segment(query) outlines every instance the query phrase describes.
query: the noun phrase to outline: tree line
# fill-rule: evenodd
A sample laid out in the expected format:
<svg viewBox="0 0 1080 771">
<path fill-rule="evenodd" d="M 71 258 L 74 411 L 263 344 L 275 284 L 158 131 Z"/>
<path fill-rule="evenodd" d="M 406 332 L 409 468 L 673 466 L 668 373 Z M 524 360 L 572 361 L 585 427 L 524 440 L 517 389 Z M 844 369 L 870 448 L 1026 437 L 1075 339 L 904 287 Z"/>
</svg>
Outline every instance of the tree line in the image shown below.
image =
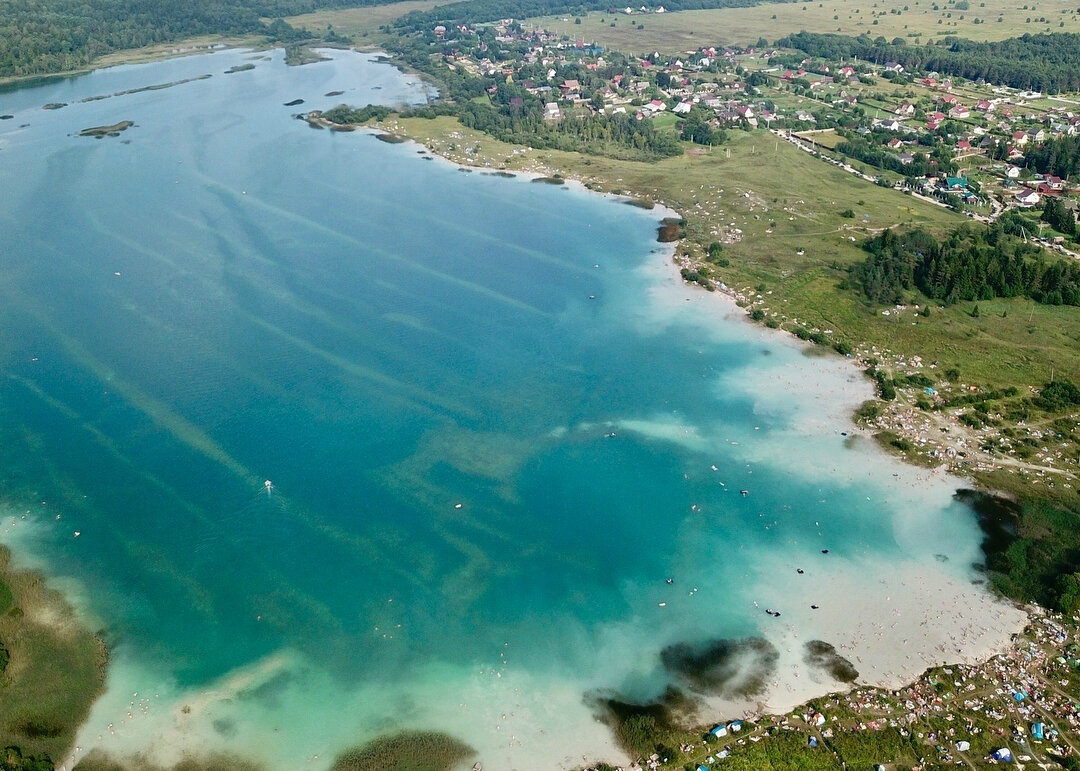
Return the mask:
<svg viewBox="0 0 1080 771">
<path fill-rule="evenodd" d="M 1000 221 L 984 228 L 963 225 L 941 241 L 920 227 L 903 233 L 892 227 L 867 240 L 863 246 L 870 255 L 851 269 L 852 278 L 868 299 L 880 303 L 897 304 L 906 302 L 914 289 L 946 305 L 964 301 L 1023 296 L 1044 304 L 1080 306 L 1080 265 L 1055 258 L 1048 258 L 1044 250 L 1023 240 L 1012 232 L 1021 224 L 1006 216 Z"/>
<path fill-rule="evenodd" d="M 562 14 L 584 15 L 591 11 L 624 7 L 609 0 L 459 0 L 445 5 L 439 5 L 429 11 L 414 11 L 391 23 L 392 29 L 404 31 L 428 30 L 439 24 L 449 27 L 508 18 L 517 19 Z M 762 0 L 673 0 L 661 2 L 654 0 L 646 6 L 653 7 L 662 4 L 666 10 L 671 11 L 755 6 Z M 780 0 L 787 3 L 794 0 Z"/>
<path fill-rule="evenodd" d="M 207 34 L 266 34 L 272 39 L 286 41 L 294 37 L 295 30 L 280 21 L 281 17 L 314 11 L 321 8 L 375 5 L 389 0 L 198 0 L 191 2 L 175 0 L 0 0 L 0 76 L 18 76 L 44 74 L 77 69 L 108 53 Z"/>
<path fill-rule="evenodd" d="M 1030 35 L 993 42 L 978 42 L 951 37 L 922 46 L 910 45 L 897 38 L 890 42 L 883 37 L 872 38 L 866 35 L 854 37 L 830 33 L 824 34 L 800 32 L 777 41 L 777 46 L 797 49 L 811 56 L 836 61 L 856 57 L 877 63 L 897 62 L 908 70 L 929 71 L 1023 89 L 1040 91 L 1051 94 L 1080 90 L 1080 34 L 1058 33 Z"/>
<path fill-rule="evenodd" d="M 837 152 L 881 169 L 892 171 L 907 177 L 918 178 L 944 173 L 953 173 L 957 168 L 948 148 L 940 145 L 914 149 L 911 160 L 906 163 L 895 153 L 882 144 L 875 144 L 861 137 L 849 136 L 846 140 L 838 144 L 835 148 Z M 883 142 L 892 136 L 885 132 L 875 132 L 872 136 L 876 141 Z"/>
<path fill-rule="evenodd" d="M 1038 146 L 1026 151 L 1025 160 L 1025 165 L 1043 174 L 1050 174 L 1063 178 L 1074 178 L 1080 171 L 1080 135 L 1076 136 L 1063 136 L 1052 139 Z"/>
</svg>

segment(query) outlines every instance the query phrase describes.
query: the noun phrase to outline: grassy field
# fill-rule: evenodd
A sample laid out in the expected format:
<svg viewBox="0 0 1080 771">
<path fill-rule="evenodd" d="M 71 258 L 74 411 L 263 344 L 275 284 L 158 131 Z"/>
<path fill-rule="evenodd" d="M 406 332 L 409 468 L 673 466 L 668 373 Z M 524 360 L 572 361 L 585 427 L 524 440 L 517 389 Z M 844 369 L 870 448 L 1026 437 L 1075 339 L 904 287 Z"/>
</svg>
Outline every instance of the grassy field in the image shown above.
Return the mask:
<svg viewBox="0 0 1080 771">
<path fill-rule="evenodd" d="M 432 0 L 406 0 L 385 5 L 333 10 L 326 10 L 290 17 L 285 20 L 294 27 L 304 27 L 314 32 L 323 31 L 330 24 L 337 33 L 354 37 L 357 43 L 362 45 L 367 37 L 378 36 L 378 27 L 409 12 L 430 10 L 438 4 Z"/>
<path fill-rule="evenodd" d="M 135 49 L 122 50 L 109 54 L 94 61 L 90 68 L 108 67 L 117 65 L 150 62 L 180 56 L 204 54 L 216 47 L 222 46 L 237 47 L 266 47 L 266 39 L 260 36 L 238 37 L 233 36 L 207 35 L 173 43 L 162 43 Z"/>
<path fill-rule="evenodd" d="M 0 546 L 0 644 L 11 656 L 0 676 L 0 746 L 20 747 L 24 756 L 46 753 L 54 760 L 60 760 L 73 744 L 76 727 L 87 717 L 92 702 L 103 688 L 106 651 L 99 640 L 81 627 L 59 594 L 47 588 L 38 574 L 10 569 L 8 551 Z"/>
<path fill-rule="evenodd" d="M 886 3 L 881 0 L 832 0 L 828 2 L 764 3 L 755 7 L 689 11 L 674 13 L 633 16 L 595 12 L 583 17 L 580 26 L 569 16 L 547 17 L 531 22 L 552 30 L 624 52 L 639 53 L 655 51 L 671 53 L 695 50 L 705 45 L 730 44 L 752 44 L 763 36 L 770 42 L 799 31 L 881 35 L 887 38 L 904 37 L 922 43 L 947 34 L 977 40 L 999 40 L 1028 33 L 1053 32 L 1080 32 L 1080 15 L 1076 3 L 1069 0 L 1044 0 L 1026 5 L 1014 0 L 970 0 L 968 10 L 953 10 L 954 1 L 938 0 L 936 12 L 934 0 L 910 0 Z"/>
<path fill-rule="evenodd" d="M 577 177 L 594 189 L 606 192 L 634 192 L 673 207 L 687 219 L 687 237 L 679 249 L 698 259 L 711 241 L 729 242 L 724 252 L 731 265 L 714 269 L 714 277 L 749 295 L 760 294 L 765 306 L 789 327 L 798 324 L 832 331 L 835 337 L 940 363 L 941 368 L 957 367 L 968 381 L 997 386 L 1044 384 L 1055 374 L 1080 380 L 1080 316 L 1074 308 L 1037 305 L 1023 299 L 983 301 L 977 318 L 971 315 L 973 302 L 934 310 L 928 318 L 911 313 L 882 315 L 884 308 L 867 306 L 857 291 L 837 289 L 851 264 L 866 257 L 859 244 L 870 233 L 896 224 L 919 225 L 941 232 L 968 220 L 950 211 L 857 178 L 819 160 L 766 132 L 730 132 L 730 140 L 723 148 L 693 148 L 682 156 L 653 163 L 639 163 L 546 150 L 522 150 L 465 129 L 453 118 L 395 120 L 385 127 L 409 136 L 460 162 L 550 175 L 556 173 Z M 851 208 L 854 218 L 840 216 Z"/>
</svg>

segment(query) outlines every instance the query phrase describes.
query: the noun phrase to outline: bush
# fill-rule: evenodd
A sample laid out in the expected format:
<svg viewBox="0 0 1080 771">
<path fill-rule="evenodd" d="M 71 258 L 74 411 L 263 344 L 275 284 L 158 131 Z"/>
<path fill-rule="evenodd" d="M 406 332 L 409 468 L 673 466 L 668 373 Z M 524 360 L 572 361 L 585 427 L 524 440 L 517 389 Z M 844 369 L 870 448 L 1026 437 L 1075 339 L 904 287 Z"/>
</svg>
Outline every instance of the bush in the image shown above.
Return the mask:
<svg viewBox="0 0 1080 771">
<path fill-rule="evenodd" d="M 765 317 L 765 312 L 760 309 L 754 309 L 751 314 L 751 318 L 755 321 L 761 322 Z"/>
<path fill-rule="evenodd" d="M 1058 411 L 1067 409 L 1071 407 L 1080 406 L 1080 388 L 1068 379 L 1054 381 L 1044 386 L 1040 394 L 1032 400 L 1035 405 L 1046 411 Z"/>
<path fill-rule="evenodd" d="M 658 744 L 661 731 L 654 716 L 646 714 L 638 714 L 630 717 L 620 725 L 618 731 L 620 743 L 624 747 L 632 749 L 644 755 L 652 754 Z"/>
</svg>

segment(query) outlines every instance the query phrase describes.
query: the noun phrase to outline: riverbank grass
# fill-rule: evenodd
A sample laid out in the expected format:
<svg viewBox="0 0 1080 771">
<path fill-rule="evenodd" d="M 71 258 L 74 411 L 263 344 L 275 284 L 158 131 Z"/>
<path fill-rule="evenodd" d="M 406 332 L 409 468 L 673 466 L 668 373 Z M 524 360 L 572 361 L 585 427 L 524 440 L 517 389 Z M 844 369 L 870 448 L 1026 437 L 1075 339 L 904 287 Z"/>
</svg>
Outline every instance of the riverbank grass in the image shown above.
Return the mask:
<svg viewBox="0 0 1080 771">
<path fill-rule="evenodd" d="M 452 117 L 399 119 L 392 116 L 378 127 L 413 139 L 454 162 L 496 170 L 519 171 L 578 179 L 595 191 L 634 195 L 666 204 L 686 218 L 686 239 L 680 243 L 678 253 L 704 265 L 710 274 L 763 309 L 762 321 L 791 330 L 801 327 L 821 329 L 829 341 L 859 342 L 861 349 L 920 356 L 928 364 L 939 360 L 941 370 L 958 368 L 965 381 L 990 386 L 1043 386 L 1053 374 L 1070 377 L 1080 375 L 1080 319 L 1072 308 L 1034 304 L 1021 298 L 981 301 L 979 316 L 972 315 L 970 302 L 931 310 L 930 315 L 869 305 L 855 288 L 843 288 L 850 266 L 865 259 L 861 244 L 869 236 L 891 226 L 921 226 L 940 235 L 969 220 L 951 211 L 909 195 L 868 182 L 811 156 L 767 131 L 730 132 L 727 144 L 710 148 L 689 146 L 683 155 L 653 163 L 640 163 L 552 150 L 537 150 L 509 145 L 467 129 Z M 708 245 L 720 242 L 724 265 L 706 261 Z"/>
<path fill-rule="evenodd" d="M 57 592 L 48 588 L 37 573 L 11 569 L 8 550 L 0 546 L 0 644 L 6 653 L 6 663 L 0 672 L 0 747 L 17 746 L 24 757 L 46 754 L 55 760 L 63 757 L 73 744 L 76 730 L 89 714 L 90 706 L 103 689 L 106 655 L 103 643 L 80 625 L 72 610 Z"/>
</svg>

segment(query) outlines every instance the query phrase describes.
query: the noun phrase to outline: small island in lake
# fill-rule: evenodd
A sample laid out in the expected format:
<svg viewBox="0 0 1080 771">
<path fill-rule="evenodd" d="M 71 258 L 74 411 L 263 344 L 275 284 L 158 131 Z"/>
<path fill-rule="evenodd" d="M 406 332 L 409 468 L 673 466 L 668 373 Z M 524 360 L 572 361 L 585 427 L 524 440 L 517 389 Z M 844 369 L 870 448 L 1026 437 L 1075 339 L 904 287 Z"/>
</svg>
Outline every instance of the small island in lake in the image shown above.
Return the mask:
<svg viewBox="0 0 1080 771">
<path fill-rule="evenodd" d="M 94 127 L 83 129 L 78 136 L 102 138 L 106 136 L 118 136 L 122 132 L 135 124 L 129 120 L 125 120 L 111 125 Z"/>
</svg>

